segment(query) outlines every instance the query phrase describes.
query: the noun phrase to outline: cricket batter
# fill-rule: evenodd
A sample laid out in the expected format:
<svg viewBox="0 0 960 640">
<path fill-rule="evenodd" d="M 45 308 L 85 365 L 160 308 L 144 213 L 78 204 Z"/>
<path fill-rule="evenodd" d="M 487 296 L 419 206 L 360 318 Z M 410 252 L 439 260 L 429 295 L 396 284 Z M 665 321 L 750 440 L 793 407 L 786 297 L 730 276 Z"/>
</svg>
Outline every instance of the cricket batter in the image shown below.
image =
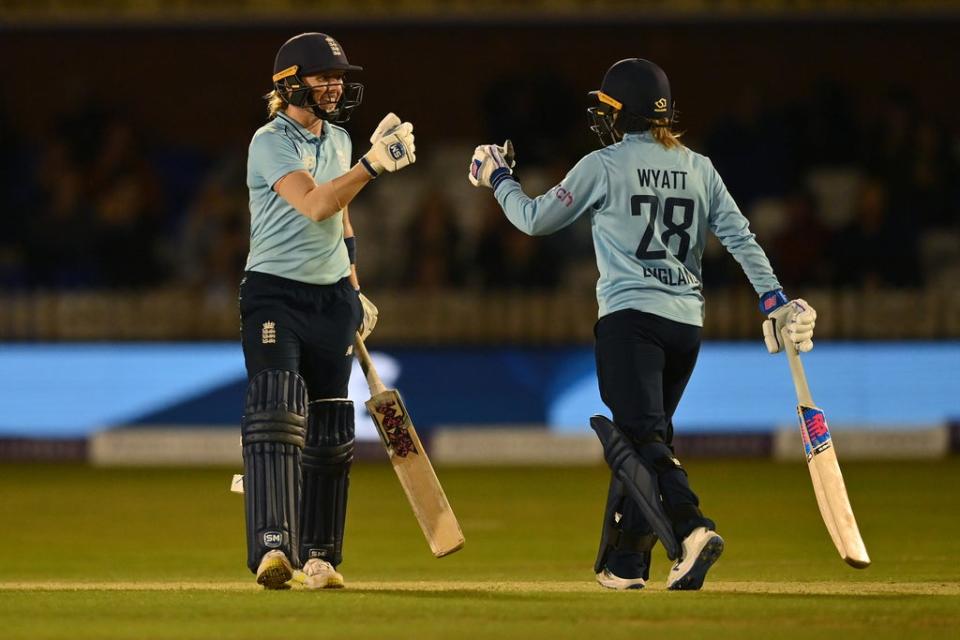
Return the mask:
<svg viewBox="0 0 960 640">
<path fill-rule="evenodd" d="M 323 33 L 303 33 L 285 42 L 275 57 L 272 92 L 267 95 L 270 121 L 255 132 L 249 147 L 247 181 L 251 218 L 250 249 L 240 290 L 241 335 L 248 380 L 242 428 L 244 469 L 247 565 L 265 589 L 286 589 L 295 569 L 302 567 L 301 580 L 309 588 L 341 588 L 344 582 L 336 567 L 341 563 L 349 474 L 354 448 L 354 408 L 347 394 L 355 333 L 368 334 L 376 322 L 377 310 L 360 292 L 356 271 L 356 242 L 348 216 L 348 205 L 363 187 L 385 171 L 394 172 L 415 162 L 413 127 L 393 114 L 386 115 L 371 138 L 372 148 L 351 168 L 352 144 L 347 132 L 336 124 L 345 122 L 362 100 L 362 84 L 345 81 L 345 73 L 363 70 L 349 63 L 340 43 Z"/>
<path fill-rule="evenodd" d="M 668 77 L 655 63 L 637 58 L 618 61 L 606 72 L 600 90 L 589 93 L 597 103 L 588 110 L 603 147 L 583 157 L 556 187 L 536 198 L 527 197 L 513 175 L 512 144 L 477 146 L 468 171 L 472 185 L 490 187 L 510 222 L 529 236 L 554 233 L 583 215 L 590 217 L 599 272 L 597 288 L 599 319 L 595 326 L 595 352 L 601 396 L 614 418 L 592 417 L 591 424 L 601 440 L 612 474 L 595 571 L 598 583 L 610 589 L 641 589 L 649 577 L 651 550 L 659 538 L 674 563 L 666 585 L 673 590 L 701 589 L 706 573 L 722 552 L 724 543 L 711 519 L 705 516 L 672 447 L 673 416 L 695 364 L 701 340 L 704 309 L 701 280 L 701 258 L 709 229 L 739 262 L 759 296 L 765 344 L 772 354 L 782 350 L 780 329 L 786 328 L 799 351 L 810 351 L 816 313 L 804 300 L 789 301 L 743 216 L 709 159 L 684 147 L 673 130 L 673 103 Z"/>
</svg>

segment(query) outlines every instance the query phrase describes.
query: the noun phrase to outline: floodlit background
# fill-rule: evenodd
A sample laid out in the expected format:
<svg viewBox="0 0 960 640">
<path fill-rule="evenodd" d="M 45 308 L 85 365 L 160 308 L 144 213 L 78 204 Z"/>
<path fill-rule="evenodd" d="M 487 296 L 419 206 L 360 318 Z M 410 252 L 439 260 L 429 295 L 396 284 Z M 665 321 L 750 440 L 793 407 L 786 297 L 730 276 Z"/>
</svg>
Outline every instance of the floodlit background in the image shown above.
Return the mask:
<svg viewBox="0 0 960 640">
<path fill-rule="evenodd" d="M 110 446 L 89 447 L 89 438 L 115 433 L 219 433 L 233 458 L 245 379 L 239 346 L 236 292 L 247 249 L 246 148 L 251 134 L 264 120 L 274 53 L 286 38 L 317 29 L 338 37 L 365 86 L 364 102 L 348 124 L 358 156 L 379 119 L 391 110 L 416 124 L 417 165 L 369 185 L 351 206 L 363 288 L 382 310 L 380 323 L 370 342 L 386 379 L 400 389 L 425 438 L 443 434 L 441 457 L 460 460 L 456 434 L 496 427 L 514 435 L 553 433 L 588 439 L 587 417 L 601 410 L 591 352 L 596 269 L 586 220 L 548 238 L 528 238 L 507 224 L 489 192 L 468 185 L 465 168 L 476 143 L 515 140 L 519 178 L 531 196 L 544 192 L 597 143 L 586 125 L 587 91 L 597 88 L 608 65 L 623 57 L 650 57 L 670 75 L 686 144 L 712 158 L 764 246 L 789 296 L 808 298 L 819 310 L 817 348 L 806 360 L 813 392 L 836 430 L 929 438 L 928 455 L 946 454 L 960 417 L 960 146 L 957 15 L 953 2 L 897 3 L 679 2 L 284 2 L 246 1 L 224 5 L 176 2 L 0 3 L 0 186 L 3 227 L 0 248 L 0 456 L 83 459 Z M 707 317 L 703 355 L 676 418 L 679 445 L 694 455 L 742 451 L 776 455 L 776 432 L 794 427 L 793 392 L 785 362 L 765 355 L 753 293 L 735 262 L 714 241 L 703 256 Z M 358 403 L 359 436 L 377 438 Z M 361 402 L 367 393 L 358 372 L 350 395 Z"/>
</svg>

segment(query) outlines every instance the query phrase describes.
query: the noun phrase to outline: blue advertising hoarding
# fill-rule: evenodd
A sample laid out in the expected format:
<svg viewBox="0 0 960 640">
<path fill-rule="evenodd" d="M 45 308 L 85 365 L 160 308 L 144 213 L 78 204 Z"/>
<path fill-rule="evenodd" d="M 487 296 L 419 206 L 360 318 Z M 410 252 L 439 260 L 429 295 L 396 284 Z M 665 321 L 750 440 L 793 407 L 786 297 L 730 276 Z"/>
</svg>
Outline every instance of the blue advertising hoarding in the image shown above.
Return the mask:
<svg viewBox="0 0 960 640">
<path fill-rule="evenodd" d="M 0 344 L 0 436 L 79 438 L 94 431 L 120 425 L 237 425 L 246 381 L 239 345 L 224 343 L 185 343 L 105 344 Z M 399 388 L 419 428 L 426 431 L 439 425 L 547 425 L 559 431 L 586 433 L 588 416 L 604 411 L 597 388 L 591 348 L 497 348 L 374 348 L 374 356 L 386 384 Z M 814 398 L 827 412 L 832 423 L 886 428 L 928 425 L 960 420 L 960 343 L 820 343 L 804 360 Z M 680 429 L 702 431 L 767 431 L 778 425 L 793 423 L 795 398 L 785 360 L 767 355 L 761 344 L 751 343 L 706 343 L 674 421 Z M 364 378 L 356 367 L 349 392 L 360 410 L 367 396 Z M 364 438 L 376 437 L 360 413 L 357 427 Z"/>
</svg>

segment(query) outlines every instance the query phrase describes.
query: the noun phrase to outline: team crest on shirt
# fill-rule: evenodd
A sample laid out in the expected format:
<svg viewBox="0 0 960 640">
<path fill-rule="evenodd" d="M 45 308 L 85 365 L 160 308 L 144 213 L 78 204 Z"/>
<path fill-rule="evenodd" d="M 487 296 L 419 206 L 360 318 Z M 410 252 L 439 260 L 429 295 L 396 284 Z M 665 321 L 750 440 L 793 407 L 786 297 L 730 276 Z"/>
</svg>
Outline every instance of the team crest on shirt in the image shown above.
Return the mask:
<svg viewBox="0 0 960 640">
<path fill-rule="evenodd" d="M 262 344 L 276 344 L 276 326 L 274 321 L 270 321 L 263 322 L 261 336 Z"/>
<path fill-rule="evenodd" d="M 315 169 L 316 165 L 316 158 L 312 156 L 309 156 L 304 159 L 304 164 L 306 169 L 311 172 Z"/>
</svg>

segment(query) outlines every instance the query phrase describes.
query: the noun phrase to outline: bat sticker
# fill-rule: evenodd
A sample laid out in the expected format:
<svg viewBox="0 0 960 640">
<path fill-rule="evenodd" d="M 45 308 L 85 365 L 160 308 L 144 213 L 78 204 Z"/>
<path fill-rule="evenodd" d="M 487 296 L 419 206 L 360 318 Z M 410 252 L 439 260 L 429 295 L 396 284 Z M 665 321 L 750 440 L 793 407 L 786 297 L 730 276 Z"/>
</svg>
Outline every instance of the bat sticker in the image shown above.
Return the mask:
<svg viewBox="0 0 960 640">
<path fill-rule="evenodd" d="M 806 451 L 808 457 L 815 455 L 830 447 L 832 443 L 831 435 L 823 411 L 818 408 L 799 405 L 798 409 L 801 425 L 801 429 Z"/>
<path fill-rule="evenodd" d="M 380 417 L 378 421 L 389 446 L 397 456 L 404 457 L 411 453 L 419 454 L 406 427 L 406 416 L 403 406 L 393 400 L 380 402 L 373 408 Z"/>
</svg>

